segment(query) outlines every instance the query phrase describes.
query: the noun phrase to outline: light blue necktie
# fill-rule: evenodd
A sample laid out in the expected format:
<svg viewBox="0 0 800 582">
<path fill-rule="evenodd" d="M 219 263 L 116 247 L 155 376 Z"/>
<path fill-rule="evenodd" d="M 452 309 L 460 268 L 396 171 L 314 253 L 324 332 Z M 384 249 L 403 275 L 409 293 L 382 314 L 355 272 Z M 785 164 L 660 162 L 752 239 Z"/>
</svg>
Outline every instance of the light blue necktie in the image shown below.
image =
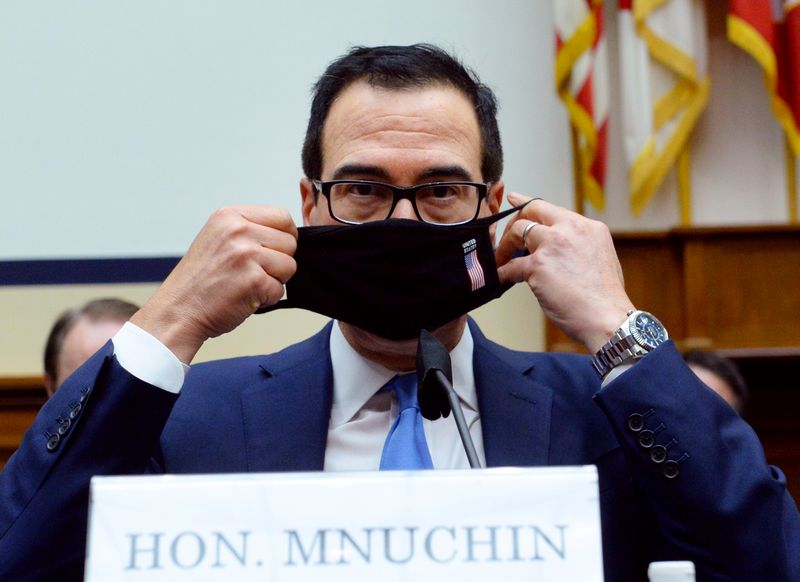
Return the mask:
<svg viewBox="0 0 800 582">
<path fill-rule="evenodd" d="M 411 374 L 396 376 L 383 389 L 394 390 L 398 400 L 400 413 L 398 417 L 393 424 L 386 439 L 380 464 L 380 470 L 396 470 L 433 469 L 433 464 L 425 437 L 417 394 L 417 383 L 416 375 Z"/>
</svg>

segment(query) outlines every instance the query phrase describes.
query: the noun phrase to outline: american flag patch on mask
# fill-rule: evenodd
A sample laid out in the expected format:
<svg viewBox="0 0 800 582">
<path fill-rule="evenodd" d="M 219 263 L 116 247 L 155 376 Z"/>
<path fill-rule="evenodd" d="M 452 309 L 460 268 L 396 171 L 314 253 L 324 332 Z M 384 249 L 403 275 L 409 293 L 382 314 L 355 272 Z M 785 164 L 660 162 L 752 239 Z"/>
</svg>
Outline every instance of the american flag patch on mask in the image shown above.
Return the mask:
<svg viewBox="0 0 800 582">
<path fill-rule="evenodd" d="M 465 255 L 464 257 L 466 269 L 471 282 L 471 291 L 475 291 L 485 286 L 485 279 L 484 272 L 477 255 L 477 244 L 474 238 L 462 244 Z"/>
</svg>

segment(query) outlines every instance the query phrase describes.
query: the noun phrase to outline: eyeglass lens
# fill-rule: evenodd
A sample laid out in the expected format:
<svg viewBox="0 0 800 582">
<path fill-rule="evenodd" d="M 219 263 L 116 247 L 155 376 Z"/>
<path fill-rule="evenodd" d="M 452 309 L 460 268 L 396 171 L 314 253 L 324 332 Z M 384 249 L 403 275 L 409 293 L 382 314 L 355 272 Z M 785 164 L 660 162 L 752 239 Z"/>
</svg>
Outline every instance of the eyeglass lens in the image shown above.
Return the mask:
<svg viewBox="0 0 800 582">
<path fill-rule="evenodd" d="M 451 224 L 471 220 L 477 212 L 480 196 L 478 188 L 474 185 L 460 184 L 436 184 L 417 190 L 415 194 L 417 212 L 423 221 L 436 224 Z M 330 192 L 330 201 L 332 212 L 337 218 L 350 222 L 360 223 L 389 218 L 394 198 L 393 191 L 388 187 L 377 184 L 351 183 L 339 183 L 332 186 Z"/>
</svg>

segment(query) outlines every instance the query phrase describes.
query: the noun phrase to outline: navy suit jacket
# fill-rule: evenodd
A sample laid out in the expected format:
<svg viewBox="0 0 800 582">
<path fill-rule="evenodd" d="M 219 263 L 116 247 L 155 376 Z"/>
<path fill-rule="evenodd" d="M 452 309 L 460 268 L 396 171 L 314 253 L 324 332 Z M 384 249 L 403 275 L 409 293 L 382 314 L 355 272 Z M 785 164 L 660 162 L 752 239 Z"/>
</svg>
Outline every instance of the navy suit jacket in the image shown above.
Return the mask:
<svg viewBox="0 0 800 582">
<path fill-rule="evenodd" d="M 800 581 L 800 517 L 779 470 L 767 465 L 760 444 L 751 429 L 715 394 L 703 386 L 688 369 L 671 343 L 663 345 L 602 390 L 586 356 L 514 352 L 489 342 L 470 321 L 474 342 L 474 369 L 488 466 L 598 465 L 606 582 L 645 582 L 647 562 L 658 560 L 694 560 L 699 580 Z M 68 379 L 42 410 L 0 478 L 0 580 L 80 580 L 83 568 L 89 478 L 99 474 L 133 474 L 151 471 L 175 473 L 322 470 L 332 398 L 329 325 L 321 333 L 276 354 L 219 361 L 193 366 L 179 397 L 137 380 L 118 365 L 110 343 Z M 657 444 L 673 442 L 668 457 L 679 465 L 654 462 L 631 415 L 644 415 L 644 428 L 654 430 Z"/>
</svg>

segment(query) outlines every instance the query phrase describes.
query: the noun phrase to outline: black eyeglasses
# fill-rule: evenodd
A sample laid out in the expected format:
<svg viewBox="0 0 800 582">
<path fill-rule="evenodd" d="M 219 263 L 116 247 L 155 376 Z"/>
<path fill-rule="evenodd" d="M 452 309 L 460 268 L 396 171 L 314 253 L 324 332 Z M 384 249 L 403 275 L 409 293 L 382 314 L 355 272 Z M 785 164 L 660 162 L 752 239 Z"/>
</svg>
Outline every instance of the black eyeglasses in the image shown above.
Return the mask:
<svg viewBox="0 0 800 582">
<path fill-rule="evenodd" d="M 380 182 L 360 180 L 340 180 L 326 181 L 314 180 L 313 184 L 317 191 L 327 197 L 330 214 L 335 220 L 347 224 L 357 224 L 389 218 L 401 199 L 406 199 L 410 201 L 417 217 L 423 222 L 440 225 L 458 225 L 474 220 L 479 214 L 481 201 L 487 196 L 489 184 L 457 181 L 428 183 L 410 187 L 400 187 Z"/>
</svg>

